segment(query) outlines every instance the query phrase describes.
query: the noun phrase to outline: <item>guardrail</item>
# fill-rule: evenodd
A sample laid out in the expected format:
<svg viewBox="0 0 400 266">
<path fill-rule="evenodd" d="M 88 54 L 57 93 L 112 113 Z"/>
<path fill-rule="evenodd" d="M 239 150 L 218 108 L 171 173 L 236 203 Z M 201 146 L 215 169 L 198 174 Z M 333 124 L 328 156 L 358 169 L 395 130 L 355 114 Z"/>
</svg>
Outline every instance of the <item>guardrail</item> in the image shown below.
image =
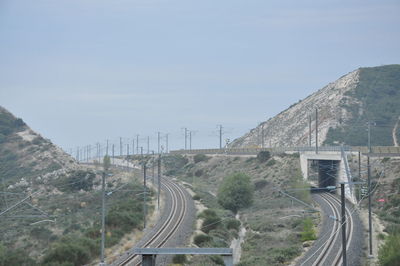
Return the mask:
<svg viewBox="0 0 400 266">
<path fill-rule="evenodd" d="M 315 147 L 305 146 L 299 146 L 297 147 L 282 147 L 260 148 L 233 148 L 211 149 L 207 149 L 177 150 L 170 151 L 170 154 L 201 154 L 242 155 L 255 155 L 262 151 L 268 151 L 275 154 L 279 153 L 290 152 L 300 152 L 315 151 Z M 400 156 L 400 147 L 388 146 L 372 146 L 371 149 L 371 155 L 385 155 Z M 344 151 L 349 152 L 360 152 L 364 154 L 368 154 L 368 147 L 364 146 L 343 146 Z M 341 152 L 342 146 L 322 146 L 318 147 L 318 152 Z"/>
</svg>

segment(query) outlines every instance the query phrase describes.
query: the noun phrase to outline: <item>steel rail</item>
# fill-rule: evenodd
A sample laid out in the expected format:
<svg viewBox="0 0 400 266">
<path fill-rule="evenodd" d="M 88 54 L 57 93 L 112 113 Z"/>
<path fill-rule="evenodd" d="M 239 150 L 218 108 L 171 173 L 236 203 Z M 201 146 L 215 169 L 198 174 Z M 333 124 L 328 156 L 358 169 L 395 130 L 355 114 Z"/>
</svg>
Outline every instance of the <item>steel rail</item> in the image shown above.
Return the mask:
<svg viewBox="0 0 400 266">
<path fill-rule="evenodd" d="M 353 228 L 354 224 L 353 220 L 352 213 L 348 208 L 346 205 L 346 217 L 347 215 L 346 224 L 346 250 L 348 250 L 349 249 L 353 234 Z M 342 249 L 340 249 L 340 253 L 339 251 L 336 256 L 334 261 L 334 265 L 340 265 L 342 261 Z M 328 197 L 329 197 L 338 205 L 336 206 L 341 206 L 341 203 L 339 199 L 334 196 L 329 194 Z"/>
<path fill-rule="evenodd" d="M 339 228 L 339 224 L 335 221 L 332 228 L 332 230 L 327 241 L 328 242 L 325 242 L 323 250 L 320 252 L 317 258 L 312 265 L 313 266 L 319 265 L 323 265 L 325 261 L 328 256 L 327 256 L 330 252 L 338 236 L 337 232 Z M 339 217 L 339 213 L 340 213 L 333 203 L 328 199 L 324 197 L 324 193 L 320 195 L 321 199 L 326 202 L 329 207 L 331 210 L 334 217 Z"/>
<path fill-rule="evenodd" d="M 154 234 L 151 238 L 142 245 L 142 247 L 162 247 L 172 236 L 177 230 L 181 224 L 186 214 L 187 210 L 187 205 L 185 197 L 185 193 L 181 187 L 173 182 L 167 179 L 163 178 L 163 185 L 167 192 L 171 194 L 172 202 L 171 211 L 166 220 L 161 227 L 158 232 Z M 138 254 L 132 254 L 117 265 L 141 265 L 140 259 Z"/>
<path fill-rule="evenodd" d="M 336 221 L 333 227 L 330 235 L 327 242 L 324 243 L 324 248 L 318 256 L 318 258 L 314 261 L 313 266 L 325 265 L 327 258 L 334 248 L 338 238 L 339 234 L 339 229 L 343 226 L 340 221 Z M 325 201 L 333 212 L 336 218 L 339 219 L 341 204 L 340 200 L 333 195 L 329 193 L 323 193 L 319 195 Z M 346 217 L 347 215 L 346 224 L 346 230 L 347 228 L 346 237 L 347 242 L 346 246 L 346 250 L 350 247 L 352 239 L 353 233 L 354 224 L 352 214 L 352 213 L 346 206 Z M 342 249 L 339 249 L 331 265 L 339 266 L 342 262 Z"/>
</svg>

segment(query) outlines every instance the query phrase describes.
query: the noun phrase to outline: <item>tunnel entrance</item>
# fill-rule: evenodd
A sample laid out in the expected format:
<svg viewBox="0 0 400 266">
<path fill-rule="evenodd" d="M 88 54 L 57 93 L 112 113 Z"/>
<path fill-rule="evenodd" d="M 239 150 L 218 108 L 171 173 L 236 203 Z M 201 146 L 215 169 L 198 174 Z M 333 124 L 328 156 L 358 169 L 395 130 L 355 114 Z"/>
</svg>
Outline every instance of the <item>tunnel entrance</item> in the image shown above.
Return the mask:
<svg viewBox="0 0 400 266">
<path fill-rule="evenodd" d="M 339 173 L 340 161 L 336 160 L 318 160 L 318 187 L 323 188 L 324 188 L 328 186 L 336 186 L 337 182 L 338 174 Z"/>
</svg>

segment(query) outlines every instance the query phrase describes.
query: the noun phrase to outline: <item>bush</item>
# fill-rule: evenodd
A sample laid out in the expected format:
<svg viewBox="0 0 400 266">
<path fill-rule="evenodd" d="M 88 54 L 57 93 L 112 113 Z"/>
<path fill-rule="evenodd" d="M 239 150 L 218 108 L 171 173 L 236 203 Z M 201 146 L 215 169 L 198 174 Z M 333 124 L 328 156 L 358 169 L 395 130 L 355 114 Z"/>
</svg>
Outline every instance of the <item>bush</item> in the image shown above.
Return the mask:
<svg viewBox="0 0 400 266">
<path fill-rule="evenodd" d="M 225 209 L 229 209 L 235 213 L 241 208 L 246 207 L 251 205 L 253 200 L 254 188 L 250 181 L 250 177 L 245 174 L 241 173 L 235 173 L 224 178 L 224 179 L 218 190 L 218 194 L 217 195 L 218 201 Z"/>
<path fill-rule="evenodd" d="M 268 167 L 275 165 L 276 164 L 276 160 L 272 159 L 270 159 L 266 164 L 266 166 L 270 166 Z"/>
<path fill-rule="evenodd" d="M 399 254 L 400 246 L 400 233 L 395 233 L 397 234 L 389 235 L 386 240 L 384 244 L 379 248 L 378 258 L 379 260 L 379 264 L 382 266 L 389 266 L 400 265 L 400 252 Z"/>
<path fill-rule="evenodd" d="M 184 166 L 189 162 L 187 158 L 181 155 L 172 155 L 168 156 L 164 156 L 162 161 L 166 169 L 166 175 L 176 175 L 182 173 L 184 169 Z"/>
<path fill-rule="evenodd" d="M 197 216 L 201 218 L 213 217 L 217 216 L 216 212 L 214 210 L 210 209 L 206 209 Z"/>
<path fill-rule="evenodd" d="M 228 230 L 233 229 L 237 231 L 239 231 L 240 226 L 241 224 L 239 220 L 235 219 L 231 218 L 233 219 L 228 219 L 225 221 L 225 225 Z"/>
<path fill-rule="evenodd" d="M 314 240 L 316 239 L 316 235 L 313 224 L 311 218 L 306 218 L 303 222 L 303 232 L 301 232 L 301 239 L 304 243 L 304 241 Z"/>
<path fill-rule="evenodd" d="M 261 151 L 257 154 L 257 158 L 260 163 L 261 163 L 265 162 L 271 158 L 270 152 L 268 151 Z"/>
<path fill-rule="evenodd" d="M 199 169 L 195 171 L 194 175 L 197 177 L 198 177 L 202 176 L 204 172 L 203 169 Z"/>
<path fill-rule="evenodd" d="M 221 221 L 221 219 L 217 216 L 208 216 L 204 219 L 201 230 L 206 233 L 208 233 L 212 230 L 217 228 L 219 225 Z"/>
<path fill-rule="evenodd" d="M 60 191 L 67 192 L 72 192 L 82 190 L 88 191 L 92 190 L 93 185 L 93 181 L 95 177 L 95 174 L 91 172 L 79 170 L 75 171 L 72 171 L 69 175 L 68 177 L 64 177 L 59 179 L 55 185 Z"/>
<path fill-rule="evenodd" d="M 201 247 L 202 246 L 206 243 L 212 241 L 212 237 L 209 236 L 204 234 L 199 234 L 194 237 L 194 242 L 197 246 Z"/>
<path fill-rule="evenodd" d="M 202 198 L 197 194 L 196 193 L 193 197 L 192 196 L 193 200 L 199 200 Z"/>
<path fill-rule="evenodd" d="M 203 154 L 197 154 L 193 157 L 194 163 L 196 163 L 204 161 L 208 161 L 210 157 L 207 156 Z"/>
<path fill-rule="evenodd" d="M 257 190 L 262 190 L 268 183 L 268 181 L 264 179 L 259 180 L 255 181 L 254 186 L 256 191 Z"/>
<path fill-rule="evenodd" d="M 216 255 L 212 255 L 210 258 L 215 264 L 220 265 L 225 265 L 225 264 L 221 256 Z"/>
<path fill-rule="evenodd" d="M 82 265 L 88 263 L 97 253 L 97 247 L 94 241 L 90 239 L 82 237 L 81 238 L 77 237 L 73 238 L 65 238 L 56 243 L 53 247 L 49 252 L 43 259 L 43 265 Z"/>
<path fill-rule="evenodd" d="M 36 265 L 35 261 L 29 257 L 27 253 L 24 250 L 20 249 L 7 249 L 4 245 L 0 244 L 0 266 L 18 265 L 25 266 L 31 266 Z"/>
<path fill-rule="evenodd" d="M 175 264 L 182 264 L 186 263 L 187 259 L 186 260 L 186 255 L 182 254 L 177 254 L 173 257 L 172 262 Z"/>
</svg>

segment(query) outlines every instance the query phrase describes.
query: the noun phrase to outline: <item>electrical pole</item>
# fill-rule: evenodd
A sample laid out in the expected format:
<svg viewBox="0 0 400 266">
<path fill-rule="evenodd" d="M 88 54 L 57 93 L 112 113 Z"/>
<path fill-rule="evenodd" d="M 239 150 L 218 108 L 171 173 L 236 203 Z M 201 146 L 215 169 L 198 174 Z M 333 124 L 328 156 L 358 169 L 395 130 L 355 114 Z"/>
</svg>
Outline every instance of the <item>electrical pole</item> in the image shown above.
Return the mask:
<svg viewBox="0 0 400 266">
<path fill-rule="evenodd" d="M 157 132 L 158 142 L 158 154 L 160 154 L 160 132 Z"/>
<path fill-rule="evenodd" d="M 187 150 L 187 128 L 184 128 L 185 132 L 185 150 Z"/>
<path fill-rule="evenodd" d="M 166 137 L 166 153 L 168 153 L 168 138 L 169 134 L 167 132 Z"/>
<path fill-rule="evenodd" d="M 192 148 L 192 131 L 189 131 L 189 150 L 193 149 Z"/>
<path fill-rule="evenodd" d="M 108 155 L 108 152 L 109 142 L 107 138 L 106 143 L 106 155 Z"/>
<path fill-rule="evenodd" d="M 265 139 L 264 141 L 265 135 L 264 128 L 264 124 L 262 124 L 262 135 L 261 133 L 262 137 L 261 146 L 263 149 L 265 146 Z"/>
<path fill-rule="evenodd" d="M 132 155 L 136 154 L 135 153 L 135 142 L 133 138 L 132 140 Z"/>
<path fill-rule="evenodd" d="M 160 207 L 160 195 L 161 179 L 161 154 L 159 154 L 158 159 L 158 187 L 157 200 L 157 204 L 159 210 Z"/>
<path fill-rule="evenodd" d="M 146 163 L 144 163 L 143 166 L 143 184 L 144 188 L 143 199 L 143 216 L 144 228 L 146 228 L 146 217 L 147 213 L 146 198 L 146 190 L 147 192 L 146 185 Z"/>
<path fill-rule="evenodd" d="M 122 158 L 122 149 L 123 151 L 122 143 L 122 139 L 120 136 L 120 155 Z"/>
<path fill-rule="evenodd" d="M 311 127 L 311 115 L 309 115 L 309 145 L 311 148 L 311 139 L 312 141 L 311 135 L 312 131 L 311 133 L 312 128 Z"/>
<path fill-rule="evenodd" d="M 154 186 L 155 184 L 155 160 L 154 151 L 152 151 L 152 182 Z"/>
<path fill-rule="evenodd" d="M 143 157 L 143 147 L 140 147 L 141 151 L 141 157 Z"/>
<path fill-rule="evenodd" d="M 369 231 L 369 257 L 371 258 L 373 257 L 372 234 L 372 221 L 371 202 L 371 191 L 372 193 L 371 186 L 371 169 L 370 162 L 371 146 L 370 127 L 371 123 L 369 120 L 368 125 L 368 151 L 367 164 L 368 184 L 368 211 Z"/>
<path fill-rule="evenodd" d="M 342 240 L 342 256 L 343 266 L 347 266 L 346 246 L 346 225 L 345 206 L 345 184 L 343 183 L 341 183 L 341 220 Z"/>
<path fill-rule="evenodd" d="M 126 158 L 127 162 L 127 170 L 129 173 L 129 158 L 128 160 L 129 154 L 129 144 L 127 144 L 127 154 Z"/>
<path fill-rule="evenodd" d="M 139 154 L 139 135 L 136 135 L 136 140 L 137 154 Z"/>
<path fill-rule="evenodd" d="M 219 148 L 222 149 L 222 127 L 223 129 L 222 125 L 219 125 Z"/>
<path fill-rule="evenodd" d="M 115 160 L 114 159 L 115 155 L 114 150 L 114 144 L 112 144 L 112 161 L 115 166 Z"/>
<path fill-rule="evenodd" d="M 315 143 L 316 147 L 316 154 L 318 154 L 318 110 L 317 108 L 315 109 L 316 113 L 316 134 L 315 132 L 316 136 L 316 145 Z"/>
<path fill-rule="evenodd" d="M 149 154 L 150 150 L 150 140 L 148 135 L 147 140 L 147 154 Z"/>
<path fill-rule="evenodd" d="M 359 180 L 357 181 L 361 181 L 361 153 L 359 150 L 358 155 L 358 170 Z M 357 190 L 359 191 L 358 196 L 360 201 L 361 199 L 361 189 Z"/>
<path fill-rule="evenodd" d="M 105 171 L 103 171 L 102 176 L 102 218 L 101 223 L 102 227 L 101 232 L 101 253 L 100 266 L 105 265 L 104 258 L 105 237 Z"/>
</svg>

